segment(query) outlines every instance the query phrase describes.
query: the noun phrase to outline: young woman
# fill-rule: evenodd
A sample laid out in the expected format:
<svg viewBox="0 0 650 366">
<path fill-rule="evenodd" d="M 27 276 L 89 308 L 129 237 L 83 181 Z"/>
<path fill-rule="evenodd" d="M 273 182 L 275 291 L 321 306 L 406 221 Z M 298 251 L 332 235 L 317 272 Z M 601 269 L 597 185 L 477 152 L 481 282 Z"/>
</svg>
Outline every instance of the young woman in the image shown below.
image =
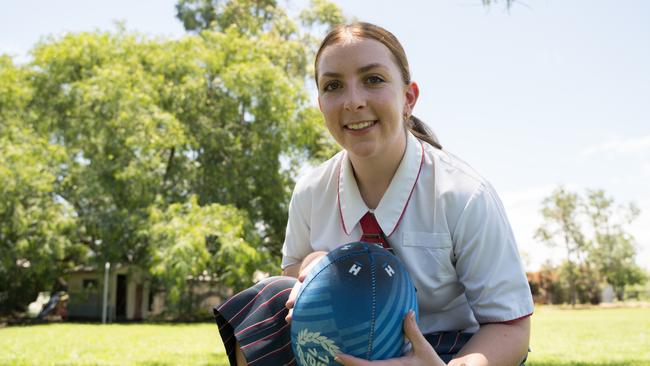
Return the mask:
<svg viewBox="0 0 650 366">
<path fill-rule="evenodd" d="M 291 350 L 288 324 L 297 289 L 317 260 L 340 245 L 358 240 L 371 229 L 380 233 L 372 237 L 392 249 L 404 262 L 418 290 L 420 320 L 417 325 L 411 314 L 404 321 L 405 334 L 413 344 L 412 352 L 400 358 L 371 362 L 344 355 L 337 355 L 337 362 L 347 365 L 448 365 L 519 365 L 526 359 L 533 302 L 512 232 L 500 200 L 491 185 L 460 159 L 443 150 L 435 137 L 412 113 L 419 96 L 418 85 L 411 80 L 406 56 L 398 40 L 387 30 L 367 22 L 337 26 L 325 37 L 316 56 L 315 67 L 319 106 L 329 131 L 343 150 L 300 180 L 295 187 L 291 202 L 282 262 L 283 277 L 272 277 L 237 295 L 214 310 L 232 364 L 265 365 L 296 364 Z"/>
</svg>

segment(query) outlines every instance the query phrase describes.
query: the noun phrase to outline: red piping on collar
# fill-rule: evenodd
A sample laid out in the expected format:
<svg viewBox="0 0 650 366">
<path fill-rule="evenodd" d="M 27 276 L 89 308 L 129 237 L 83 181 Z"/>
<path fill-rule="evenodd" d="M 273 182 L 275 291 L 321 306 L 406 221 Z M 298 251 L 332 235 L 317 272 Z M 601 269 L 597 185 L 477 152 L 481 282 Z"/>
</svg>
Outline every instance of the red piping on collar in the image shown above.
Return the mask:
<svg viewBox="0 0 650 366">
<path fill-rule="evenodd" d="M 343 157 L 346 155 L 342 153 L 342 157 L 339 161 L 338 167 L 337 188 L 337 200 L 342 228 L 346 235 L 350 235 L 347 230 L 345 225 L 345 221 L 344 221 L 342 212 L 340 196 L 340 187 L 341 173 Z"/>
<path fill-rule="evenodd" d="M 412 188 L 408 198 L 406 201 L 401 214 L 394 227 L 389 234 L 385 235 L 388 237 L 395 231 L 402 219 L 409 202 L 419 178 L 424 162 L 424 146 L 422 142 L 418 140 L 421 145 L 421 160 L 419 170 Z M 338 168 L 337 191 L 337 200 L 339 211 L 340 220 L 344 233 L 349 236 L 350 234 L 347 230 L 343 216 L 341 205 L 340 194 L 340 187 L 341 173 L 343 157 L 339 161 Z"/>
<path fill-rule="evenodd" d="M 420 142 L 421 146 L 421 160 L 419 170 L 412 188 L 408 198 L 406 201 L 401 214 L 393 229 L 385 236 L 389 237 L 393 234 L 396 229 L 401 221 L 403 217 L 414 190 L 417 183 L 419 179 L 420 173 L 421 173 L 424 161 L 424 146 L 422 142 L 418 140 Z"/>
</svg>

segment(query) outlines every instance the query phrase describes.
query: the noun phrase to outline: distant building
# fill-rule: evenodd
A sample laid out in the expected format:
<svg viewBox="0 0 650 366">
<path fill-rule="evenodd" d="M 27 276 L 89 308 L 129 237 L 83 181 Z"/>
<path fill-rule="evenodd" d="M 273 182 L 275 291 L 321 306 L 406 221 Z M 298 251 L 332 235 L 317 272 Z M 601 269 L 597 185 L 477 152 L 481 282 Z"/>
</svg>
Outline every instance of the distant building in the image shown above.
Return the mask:
<svg viewBox="0 0 650 366">
<path fill-rule="evenodd" d="M 614 290 L 612 286 L 608 284 L 604 284 L 601 293 L 600 297 L 600 301 L 603 303 L 613 303 L 616 298 Z"/>
<path fill-rule="evenodd" d="M 133 266 L 122 266 L 118 264 L 110 269 L 109 278 L 107 317 L 109 321 L 143 320 L 147 318 L 152 310 L 151 306 L 153 302 L 147 275 L 141 270 Z M 104 281 L 104 269 L 86 266 L 79 266 L 71 271 L 65 276 L 68 284 L 68 292 L 70 299 L 67 308 L 69 318 L 99 320 L 102 316 Z"/>
<path fill-rule="evenodd" d="M 123 266 L 118 264 L 110 268 L 109 279 L 107 317 L 109 322 L 118 321 L 131 321 L 144 320 L 162 314 L 165 308 L 166 289 L 152 289 L 150 279 L 147 273 L 134 266 Z M 80 266 L 67 273 L 65 277 L 68 286 L 69 302 L 67 306 L 68 317 L 74 319 L 100 320 L 102 316 L 104 281 L 104 270 L 87 266 Z M 208 273 L 204 272 L 200 276 L 187 276 L 188 287 L 194 306 L 205 316 L 209 317 L 212 312 L 212 307 L 219 303 L 232 294 L 232 290 L 218 284 Z M 268 275 L 259 272 L 260 279 Z"/>
</svg>

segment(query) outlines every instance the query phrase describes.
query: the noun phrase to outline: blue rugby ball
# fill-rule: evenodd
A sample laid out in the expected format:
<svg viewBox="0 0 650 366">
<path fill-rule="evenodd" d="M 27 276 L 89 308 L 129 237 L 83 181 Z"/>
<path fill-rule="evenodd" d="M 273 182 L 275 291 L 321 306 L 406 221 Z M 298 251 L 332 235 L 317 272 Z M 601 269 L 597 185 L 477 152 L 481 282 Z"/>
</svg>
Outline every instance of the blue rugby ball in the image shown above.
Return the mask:
<svg viewBox="0 0 650 366">
<path fill-rule="evenodd" d="M 342 353 L 369 360 L 378 360 L 402 356 L 407 341 L 403 333 L 403 319 L 409 310 L 414 310 L 417 318 L 418 313 L 415 288 L 402 262 L 394 255 L 377 244 L 361 242 L 354 242 L 338 248 L 319 261 L 303 283 L 295 302 L 291 325 L 292 348 L 299 366 L 340 365 L 334 361 L 335 354 Z"/>
</svg>

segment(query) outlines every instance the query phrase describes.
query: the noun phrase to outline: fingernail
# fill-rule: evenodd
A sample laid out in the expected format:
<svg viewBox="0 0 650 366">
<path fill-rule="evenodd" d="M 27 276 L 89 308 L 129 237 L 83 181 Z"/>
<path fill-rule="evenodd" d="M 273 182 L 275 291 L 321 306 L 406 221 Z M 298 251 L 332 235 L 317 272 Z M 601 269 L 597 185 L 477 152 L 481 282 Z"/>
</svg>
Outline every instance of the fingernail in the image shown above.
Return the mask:
<svg viewBox="0 0 650 366">
<path fill-rule="evenodd" d="M 334 361 L 340 364 L 343 364 L 342 360 L 337 356 L 334 358 Z"/>
<path fill-rule="evenodd" d="M 412 310 L 409 310 L 409 314 L 408 315 L 410 319 L 414 319 L 415 318 L 415 314 L 414 310 L 410 309 Z"/>
</svg>

